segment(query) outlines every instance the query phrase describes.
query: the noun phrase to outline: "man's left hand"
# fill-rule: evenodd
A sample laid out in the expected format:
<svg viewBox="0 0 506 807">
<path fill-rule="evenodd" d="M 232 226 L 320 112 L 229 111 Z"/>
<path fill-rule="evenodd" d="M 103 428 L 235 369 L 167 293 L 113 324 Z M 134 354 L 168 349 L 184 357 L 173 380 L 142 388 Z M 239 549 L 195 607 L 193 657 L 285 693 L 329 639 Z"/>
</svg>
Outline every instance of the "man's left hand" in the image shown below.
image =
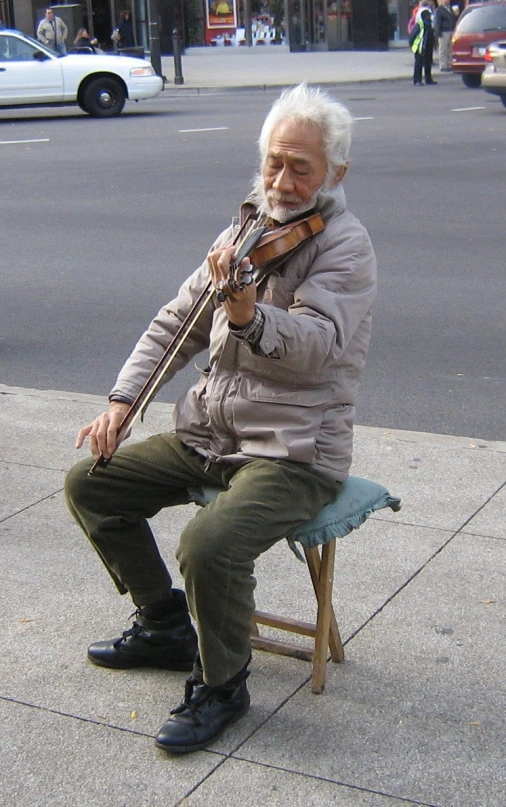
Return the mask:
<svg viewBox="0 0 506 807">
<path fill-rule="evenodd" d="M 248 273 L 250 266 L 249 258 L 245 258 L 235 273 L 236 284 L 232 289 L 229 284 L 230 276 L 230 267 L 235 257 L 235 247 L 231 247 L 211 252 L 208 258 L 213 284 L 215 288 L 221 289 L 226 296 L 223 307 L 231 323 L 239 328 L 244 328 L 252 322 L 255 312 L 255 304 L 257 297 L 257 290 L 254 280 L 248 285 L 244 285 L 242 289 L 236 287 L 241 285 L 243 275 Z"/>
</svg>

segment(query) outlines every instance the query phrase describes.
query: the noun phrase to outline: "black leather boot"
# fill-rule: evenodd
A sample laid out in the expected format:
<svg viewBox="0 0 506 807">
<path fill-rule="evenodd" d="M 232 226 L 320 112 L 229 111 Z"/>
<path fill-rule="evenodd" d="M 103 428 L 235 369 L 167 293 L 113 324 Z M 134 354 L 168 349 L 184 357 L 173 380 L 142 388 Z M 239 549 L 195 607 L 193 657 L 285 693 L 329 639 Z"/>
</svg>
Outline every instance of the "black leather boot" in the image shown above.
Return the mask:
<svg viewBox="0 0 506 807">
<path fill-rule="evenodd" d="M 141 667 L 153 667 L 173 670 L 186 671 L 192 670 L 197 649 L 197 637 L 190 620 L 184 591 L 173 590 L 169 613 L 162 621 L 147 618 L 141 609 L 137 610 L 132 628 L 125 631 L 121 637 L 92 644 L 88 649 L 88 657 L 95 665 L 118 669 L 129 669 Z"/>
<path fill-rule="evenodd" d="M 248 711 L 250 704 L 250 696 L 245 682 L 249 674 L 245 666 L 237 675 L 221 686 L 212 687 L 205 684 L 200 677 L 191 676 L 186 683 L 184 701 L 175 709 L 171 711 L 171 716 L 161 729 L 156 740 L 157 747 L 171 754 L 181 754 L 199 750 L 206 747 L 223 733 L 227 726 L 236 721 Z"/>
</svg>

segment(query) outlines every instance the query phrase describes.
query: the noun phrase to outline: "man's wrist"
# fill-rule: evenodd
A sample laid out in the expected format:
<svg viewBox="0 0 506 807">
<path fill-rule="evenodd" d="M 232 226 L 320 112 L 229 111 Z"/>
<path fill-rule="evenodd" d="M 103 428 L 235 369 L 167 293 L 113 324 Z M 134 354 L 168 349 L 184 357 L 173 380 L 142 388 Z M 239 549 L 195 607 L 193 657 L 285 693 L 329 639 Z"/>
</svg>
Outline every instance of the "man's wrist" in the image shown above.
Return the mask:
<svg viewBox="0 0 506 807">
<path fill-rule="evenodd" d="M 113 394 L 115 395 L 110 395 L 108 399 L 111 409 L 125 409 L 125 407 L 130 407 L 132 402 L 130 399 L 125 396 L 122 396 L 118 394 Z"/>
<path fill-rule="evenodd" d="M 236 324 L 229 320 L 229 326 L 232 331 L 236 332 L 240 332 L 247 331 L 255 321 L 254 315 L 248 322 L 243 325 Z"/>
<path fill-rule="evenodd" d="M 229 321 L 229 327 L 233 335 L 237 338 L 250 342 L 256 342 L 261 338 L 264 325 L 264 316 L 260 308 L 255 303 L 254 315 L 250 322 L 246 325 L 242 327 L 235 325 Z"/>
</svg>

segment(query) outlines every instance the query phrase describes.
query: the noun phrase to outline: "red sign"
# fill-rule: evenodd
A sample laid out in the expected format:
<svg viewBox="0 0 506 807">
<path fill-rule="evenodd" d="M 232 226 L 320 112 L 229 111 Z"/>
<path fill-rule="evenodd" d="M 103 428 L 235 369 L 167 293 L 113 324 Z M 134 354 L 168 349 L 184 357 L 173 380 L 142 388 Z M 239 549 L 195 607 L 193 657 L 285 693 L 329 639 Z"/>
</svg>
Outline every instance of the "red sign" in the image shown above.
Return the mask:
<svg viewBox="0 0 506 807">
<path fill-rule="evenodd" d="M 206 10 L 207 12 L 207 28 L 234 28 L 237 26 L 236 17 L 236 11 L 235 0 L 207 0 Z"/>
</svg>

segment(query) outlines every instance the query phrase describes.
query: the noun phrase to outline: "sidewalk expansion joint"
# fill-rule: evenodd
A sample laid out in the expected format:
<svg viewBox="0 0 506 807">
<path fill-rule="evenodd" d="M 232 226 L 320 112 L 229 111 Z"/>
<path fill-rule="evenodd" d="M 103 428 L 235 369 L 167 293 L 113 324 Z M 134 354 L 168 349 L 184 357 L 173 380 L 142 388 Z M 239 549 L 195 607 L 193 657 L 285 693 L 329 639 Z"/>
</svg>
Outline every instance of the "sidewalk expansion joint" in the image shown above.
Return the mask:
<svg viewBox="0 0 506 807">
<path fill-rule="evenodd" d="M 63 492 L 63 486 L 55 491 L 50 493 L 31 503 L 11 513 L 3 518 L 0 518 L 0 523 L 6 523 L 10 519 L 20 514 L 29 510 L 33 507 L 49 499 L 50 499 Z"/>
<path fill-rule="evenodd" d="M 115 725 L 107 722 L 70 713 L 64 711 L 49 707 L 24 701 L 16 698 L 0 695 L 0 700 L 44 712 L 68 718 L 82 722 L 143 737 L 151 739 L 155 739 L 154 735 L 125 727 Z"/>
<path fill-rule="evenodd" d="M 413 805 L 416 807 L 443 807 L 433 802 L 429 803 L 392 793 L 384 791 L 352 784 L 351 783 L 313 774 L 290 768 L 280 766 L 269 763 L 255 761 L 242 756 L 234 756 L 233 759 L 242 761 L 269 769 L 287 772 L 317 781 L 324 782 L 343 787 L 362 793 L 381 796 L 403 802 L 408 805 Z"/>
</svg>

